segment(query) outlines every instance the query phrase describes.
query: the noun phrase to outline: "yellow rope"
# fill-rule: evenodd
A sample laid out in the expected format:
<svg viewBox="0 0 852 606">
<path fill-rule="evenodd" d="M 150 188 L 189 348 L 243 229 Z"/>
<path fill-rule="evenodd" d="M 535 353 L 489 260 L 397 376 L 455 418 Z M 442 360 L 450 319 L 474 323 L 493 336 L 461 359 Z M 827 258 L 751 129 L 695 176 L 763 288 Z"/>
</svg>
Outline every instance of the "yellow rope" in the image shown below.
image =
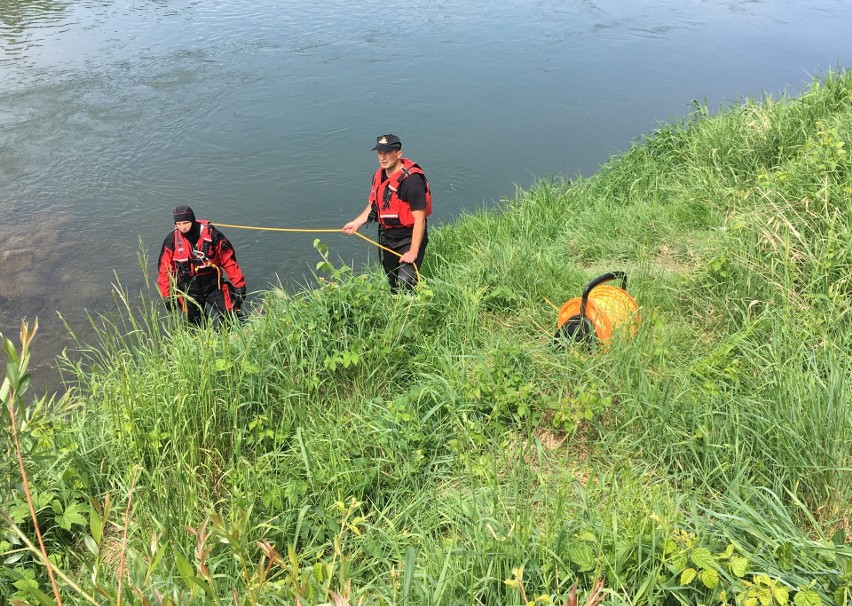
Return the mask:
<svg viewBox="0 0 852 606">
<path fill-rule="evenodd" d="M 322 229 L 308 228 L 290 228 L 272 227 L 250 226 L 238 225 L 222 223 L 214 223 L 215 226 L 236 229 L 298 233 L 345 233 L 340 229 L 332 229 L 326 228 Z M 389 252 L 398 257 L 402 257 L 402 254 L 383 246 L 376 241 L 356 231 L 355 230 L 354 235 L 355 235 L 385 251 Z M 415 263 L 411 263 L 415 270 L 419 282 L 421 278 L 419 269 Z"/>
<path fill-rule="evenodd" d="M 555 310 L 558 312 L 560 311 L 560 308 L 558 307 L 553 303 L 546 297 L 543 297 L 546 302 Z"/>
</svg>

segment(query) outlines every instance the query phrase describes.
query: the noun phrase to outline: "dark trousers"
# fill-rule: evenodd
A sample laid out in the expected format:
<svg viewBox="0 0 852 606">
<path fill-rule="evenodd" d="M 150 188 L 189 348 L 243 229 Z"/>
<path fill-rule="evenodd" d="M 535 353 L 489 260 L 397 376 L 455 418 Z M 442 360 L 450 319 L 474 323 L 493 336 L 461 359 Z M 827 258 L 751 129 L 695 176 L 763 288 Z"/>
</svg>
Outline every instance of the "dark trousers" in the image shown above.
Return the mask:
<svg viewBox="0 0 852 606">
<path fill-rule="evenodd" d="M 233 297 L 228 293 L 227 302 L 224 289 L 229 288 L 229 283 L 221 282 L 222 289 L 219 285 L 218 274 L 198 274 L 186 285 L 181 286 L 181 290 L 189 296 L 184 298 L 186 306 L 186 316 L 189 323 L 197 326 L 202 325 L 208 318 L 207 309 L 209 306 L 214 322 L 219 323 L 233 308 Z"/>
<path fill-rule="evenodd" d="M 379 248 L 382 265 L 388 278 L 392 292 L 396 292 L 400 287 L 410 291 L 418 282 L 417 272 L 421 266 L 429 236 L 425 233 L 416 258 L 414 264 L 400 263 L 399 256 L 408 252 L 411 246 L 412 232 L 411 228 L 384 229 L 380 227 L 379 234 L 379 243 L 383 246 L 398 253 L 398 256 Z M 414 265 L 418 266 L 416 271 Z"/>
</svg>

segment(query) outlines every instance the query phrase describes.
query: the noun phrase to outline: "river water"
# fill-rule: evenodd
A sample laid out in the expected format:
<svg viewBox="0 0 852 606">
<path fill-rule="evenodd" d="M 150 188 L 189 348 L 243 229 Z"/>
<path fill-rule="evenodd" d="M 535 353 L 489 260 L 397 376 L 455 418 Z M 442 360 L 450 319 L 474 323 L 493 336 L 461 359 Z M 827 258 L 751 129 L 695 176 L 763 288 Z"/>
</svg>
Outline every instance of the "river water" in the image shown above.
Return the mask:
<svg viewBox="0 0 852 606">
<path fill-rule="evenodd" d="M 171 222 L 171 208 L 186 203 L 212 222 L 277 227 L 338 228 L 362 210 L 376 160 L 371 148 L 377 135 L 390 132 L 402 138 L 405 155 L 422 164 L 434 192 L 433 226 L 506 197 L 540 177 L 591 175 L 601 164 L 662 123 L 690 113 L 694 99 L 715 109 L 767 93 L 799 93 L 814 77 L 852 62 L 852 1 L 829 0 L 434 0 L 392 4 L 367 0 L 328 0 L 320 4 L 289 0 L 84 0 L 0 0 L 0 332 L 16 341 L 21 318 L 38 318 L 41 326 L 33 355 L 34 385 L 43 391 L 62 388 L 53 360 L 71 342 L 59 314 L 84 340 L 91 336 L 86 313 L 109 313 L 117 281 L 134 293 L 145 287 L 139 252 L 147 253 L 150 272 Z M 292 289 L 311 282 L 311 268 L 319 259 L 311 244 L 316 236 L 222 229 L 234 243 L 251 291 L 280 281 Z M 332 254 L 357 265 L 376 257 L 362 239 L 323 233 Z"/>
</svg>

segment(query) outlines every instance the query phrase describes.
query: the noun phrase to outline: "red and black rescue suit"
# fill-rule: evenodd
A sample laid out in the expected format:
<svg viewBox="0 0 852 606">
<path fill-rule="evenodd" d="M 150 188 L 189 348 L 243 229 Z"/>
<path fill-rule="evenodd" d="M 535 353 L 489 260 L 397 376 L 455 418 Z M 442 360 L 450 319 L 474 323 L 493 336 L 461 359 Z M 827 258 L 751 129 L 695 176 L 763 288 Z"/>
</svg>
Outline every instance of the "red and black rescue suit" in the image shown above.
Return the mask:
<svg viewBox="0 0 852 606">
<path fill-rule="evenodd" d="M 401 158 L 402 168 L 389 180 L 383 168 L 378 169 L 373 178 L 370 199 L 373 210 L 370 216 L 379 222 L 379 244 L 402 255 L 409 251 L 412 241 L 414 218 L 411 211 L 424 210 L 427 217 L 431 214 L 431 194 L 425 175 L 419 166 L 406 158 Z M 396 291 L 398 287 L 413 288 L 417 282 L 417 272 L 412 264 L 400 263 L 398 257 L 380 249 L 382 264 L 390 283 L 391 291 Z M 422 262 L 428 240 L 428 231 L 424 231 L 424 235 L 414 264 L 419 268 Z"/>
<path fill-rule="evenodd" d="M 158 287 L 163 298 L 170 301 L 176 301 L 182 311 L 186 313 L 189 323 L 200 325 L 205 317 L 205 305 L 210 304 L 217 315 L 222 316 L 227 312 L 235 312 L 243 302 L 234 296 L 234 291 L 245 293 L 245 278 L 237 262 L 233 247 L 227 238 L 206 220 L 193 221 L 192 227 L 186 235 L 176 229 L 165 238 L 159 259 Z"/>
</svg>

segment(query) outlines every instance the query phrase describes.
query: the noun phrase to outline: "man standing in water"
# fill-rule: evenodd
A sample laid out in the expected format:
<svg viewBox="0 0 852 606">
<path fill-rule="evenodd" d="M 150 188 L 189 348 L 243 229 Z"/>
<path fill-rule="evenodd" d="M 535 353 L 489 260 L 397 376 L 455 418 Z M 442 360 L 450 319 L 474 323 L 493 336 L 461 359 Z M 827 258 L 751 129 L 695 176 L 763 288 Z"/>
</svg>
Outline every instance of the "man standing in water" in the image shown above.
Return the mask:
<svg viewBox="0 0 852 606">
<path fill-rule="evenodd" d="M 341 228 L 344 233 L 352 234 L 371 219 L 379 222 L 379 244 L 397 253 L 393 254 L 380 249 L 382 264 L 388 278 L 392 292 L 396 292 L 400 287 L 410 290 L 417 284 L 418 274 L 428 240 L 426 219 L 431 212 L 431 195 L 425 175 L 420 167 L 402 155 L 400 139 L 395 134 L 380 135 L 373 150 L 377 151 L 379 167 L 373 178 L 368 204 L 361 214 Z"/>
<path fill-rule="evenodd" d="M 164 240 L 159 259 L 158 285 L 165 304 L 170 310 L 178 309 L 185 313 L 188 321 L 194 325 L 200 325 L 206 317 L 205 308 L 209 303 L 218 318 L 239 311 L 246 296 L 246 283 L 242 271 L 237 263 L 233 247 L 227 238 L 206 220 L 196 220 L 193 210 L 187 206 L 179 206 L 172 211 L 175 228 Z"/>
</svg>

